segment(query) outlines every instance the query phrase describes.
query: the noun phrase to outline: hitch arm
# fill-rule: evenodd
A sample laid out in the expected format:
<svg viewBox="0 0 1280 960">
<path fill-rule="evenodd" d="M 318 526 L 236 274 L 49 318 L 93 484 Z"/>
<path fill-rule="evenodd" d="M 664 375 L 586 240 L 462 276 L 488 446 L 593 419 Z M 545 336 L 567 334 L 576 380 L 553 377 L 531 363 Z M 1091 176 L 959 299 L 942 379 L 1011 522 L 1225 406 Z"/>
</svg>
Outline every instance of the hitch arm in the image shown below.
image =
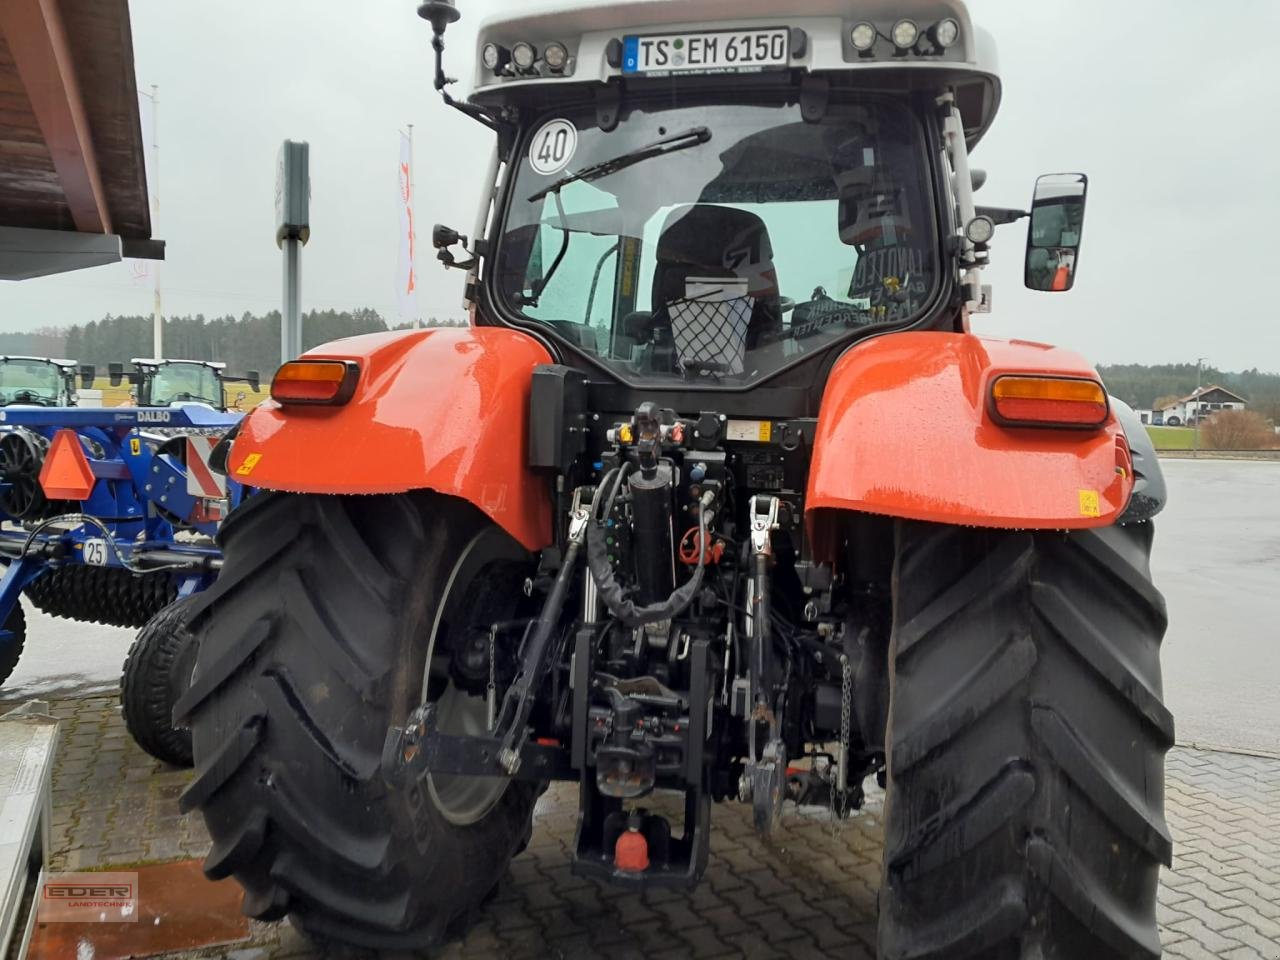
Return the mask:
<svg viewBox="0 0 1280 960">
<path fill-rule="evenodd" d="M 781 707 L 774 704 L 774 681 L 771 660 L 773 653 L 768 566 L 772 555 L 771 535 L 778 528 L 779 500 L 775 497 L 758 495 L 751 498 L 748 509 L 751 543 L 752 581 L 752 618 L 750 672 L 752 709 L 746 720 L 748 728 L 748 758 L 739 787 L 740 798 L 752 802 L 755 827 L 762 834 L 770 834 L 779 822 L 784 795 L 787 760 L 785 744 L 780 733 L 782 728 Z M 768 725 L 768 739 L 758 750 L 756 737 L 762 725 Z"/>
<path fill-rule="evenodd" d="M 501 742 L 493 737 L 460 736 L 442 733 L 437 729 L 437 712 L 435 704 L 426 704 L 415 709 L 403 728 L 391 728 L 383 749 L 381 768 L 385 781 L 398 788 L 429 774 L 502 777 L 508 775 L 494 761 L 502 747 Z M 568 779 L 571 773 L 566 753 L 558 747 L 526 742 L 521 748 L 515 778 L 525 780 Z"/>
<path fill-rule="evenodd" d="M 578 506 L 571 514 L 569 529 L 569 541 L 563 562 L 540 614 L 525 645 L 520 671 L 505 696 L 494 731 L 505 730 L 496 761 L 508 775 L 515 775 L 521 764 L 521 751 L 528 737 L 527 721 L 533 706 L 534 697 L 545 674 L 551 635 L 559 622 L 579 555 L 584 544 L 590 512 L 587 508 Z"/>
<path fill-rule="evenodd" d="M 550 779 L 569 769 L 563 749 L 528 743 L 528 720 L 538 690 L 545 675 L 551 640 L 560 618 L 586 534 L 590 510 L 576 505 L 570 516 L 569 541 L 563 562 L 537 620 L 531 626 L 522 648 L 520 670 L 505 696 L 497 720 L 488 737 L 446 735 L 437 729 L 435 704 L 423 704 L 411 713 L 404 727 L 389 727 L 382 754 L 382 775 L 389 784 L 398 786 L 432 772 L 487 776 L 524 776 L 535 779 Z"/>
</svg>

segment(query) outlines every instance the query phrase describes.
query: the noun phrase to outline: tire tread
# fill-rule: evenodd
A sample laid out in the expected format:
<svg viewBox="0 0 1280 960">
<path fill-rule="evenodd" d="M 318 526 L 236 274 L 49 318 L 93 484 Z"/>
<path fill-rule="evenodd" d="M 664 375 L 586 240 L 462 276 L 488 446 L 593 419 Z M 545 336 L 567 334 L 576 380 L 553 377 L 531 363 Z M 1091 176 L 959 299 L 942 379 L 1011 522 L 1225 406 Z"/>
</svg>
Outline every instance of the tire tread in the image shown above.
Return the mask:
<svg viewBox="0 0 1280 960">
<path fill-rule="evenodd" d="M 1172 843 L 1163 814 L 1163 756 L 1173 740 L 1173 719 L 1160 700 L 1159 646 L 1167 621 L 1163 598 L 1149 580 L 1150 524 L 1064 533 L 964 530 L 904 521 L 899 524 L 895 586 L 884 881 L 881 888 L 880 951 L 883 958 L 1078 958 L 1147 960 L 1160 955 L 1154 905 L 1160 864 L 1171 860 Z"/>
</svg>

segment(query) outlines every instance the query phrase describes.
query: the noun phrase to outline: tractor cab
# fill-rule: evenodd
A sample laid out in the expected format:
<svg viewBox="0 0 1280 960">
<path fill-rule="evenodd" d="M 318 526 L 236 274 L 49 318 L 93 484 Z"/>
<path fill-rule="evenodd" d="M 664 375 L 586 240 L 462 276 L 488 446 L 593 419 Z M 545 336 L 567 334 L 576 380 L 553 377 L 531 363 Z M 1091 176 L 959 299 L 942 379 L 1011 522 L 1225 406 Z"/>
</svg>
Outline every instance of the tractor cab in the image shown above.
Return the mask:
<svg viewBox="0 0 1280 960">
<path fill-rule="evenodd" d="M 110 383 L 116 387 L 126 379 L 135 387 L 137 405 L 161 407 L 184 403 L 201 403 L 219 410 L 237 409 L 239 399 L 228 402 L 226 384 L 245 383 L 256 391 L 260 385 L 257 371 L 249 371 L 245 377 L 234 377 L 225 373 L 226 363 L 211 361 L 133 358 L 134 370 L 126 374 L 122 364 L 109 364 Z"/>
<path fill-rule="evenodd" d="M 555 14 L 505 15 L 482 26 L 470 110 L 495 128 L 501 179 L 480 223 L 492 223 L 474 263 L 480 322 L 512 325 L 548 339 L 592 376 L 641 387 L 742 389 L 759 383 L 813 384 L 824 362 L 860 338 L 900 329 L 961 329 L 965 314 L 985 304 L 975 271 L 985 263 L 992 219 L 975 209 L 968 155 L 994 118 L 1001 94 L 993 43 L 957 2 L 857 9 L 829 0 L 790 13 L 758 0 L 735 7 L 730 18 L 715 4 L 630 4 Z M 443 228 L 435 238 L 448 264 L 457 232 Z M 1021 211 L 1001 211 L 1005 223 Z"/>
<path fill-rule="evenodd" d="M 19 356 L 0 356 L 0 407 L 16 404 L 55 407 L 75 406 L 77 398 L 76 387 L 77 366 L 72 360 Z"/>
</svg>

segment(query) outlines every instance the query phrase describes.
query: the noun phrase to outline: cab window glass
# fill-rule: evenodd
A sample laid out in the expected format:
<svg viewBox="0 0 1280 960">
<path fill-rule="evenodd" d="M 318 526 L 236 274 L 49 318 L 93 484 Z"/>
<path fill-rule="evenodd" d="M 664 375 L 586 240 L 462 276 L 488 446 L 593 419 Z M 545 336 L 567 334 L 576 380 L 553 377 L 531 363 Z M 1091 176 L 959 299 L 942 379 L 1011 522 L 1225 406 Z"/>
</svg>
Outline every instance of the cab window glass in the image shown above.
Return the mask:
<svg viewBox="0 0 1280 960">
<path fill-rule="evenodd" d="M 868 326 L 905 323 L 922 314 L 939 278 L 930 181 L 919 126 L 906 107 L 892 102 L 833 104 L 821 124 L 803 121 L 797 104 L 636 107 L 614 131 L 600 131 L 593 115 L 576 117 L 577 153 L 555 174 L 540 174 L 526 156 L 518 167 L 497 261 L 498 285 L 512 308 L 631 378 L 740 383 L 763 377 L 791 360 Z M 679 145 L 658 155 L 628 159 L 662 140 Z"/>
</svg>

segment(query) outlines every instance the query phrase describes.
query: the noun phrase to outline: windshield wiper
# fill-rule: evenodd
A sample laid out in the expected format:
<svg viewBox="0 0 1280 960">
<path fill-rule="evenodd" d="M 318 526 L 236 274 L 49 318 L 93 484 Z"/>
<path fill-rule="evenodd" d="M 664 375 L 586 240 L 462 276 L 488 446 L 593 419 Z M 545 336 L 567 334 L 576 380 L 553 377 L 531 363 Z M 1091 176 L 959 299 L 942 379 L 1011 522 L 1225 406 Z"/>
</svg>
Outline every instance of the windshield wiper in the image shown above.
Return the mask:
<svg viewBox="0 0 1280 960">
<path fill-rule="evenodd" d="M 153 402 L 158 406 L 169 405 L 175 402 L 202 402 L 213 406 L 217 406 L 219 402 L 213 398 L 206 397 L 188 392 L 178 392 L 162 401 Z"/>
<path fill-rule="evenodd" d="M 656 156 L 660 156 L 707 142 L 712 138 L 709 128 L 702 126 L 690 129 L 585 168 L 575 173 L 561 178 L 528 198 L 528 202 L 534 202 L 549 195 L 555 197 L 559 228 L 562 234 L 561 246 L 549 269 L 534 285 L 531 294 L 521 294 L 516 297 L 523 306 L 537 306 L 542 294 L 560 266 L 567 252 L 571 234 L 561 198 L 562 187 L 575 182 L 591 182 Z"/>
<path fill-rule="evenodd" d="M 705 126 L 699 126 L 665 138 L 604 161 L 589 166 L 575 173 L 561 178 L 529 197 L 528 202 L 535 202 L 552 193 L 557 193 L 565 186 L 574 182 L 591 182 L 656 156 L 664 155 L 704 143 L 711 139 L 711 131 Z"/>
</svg>

